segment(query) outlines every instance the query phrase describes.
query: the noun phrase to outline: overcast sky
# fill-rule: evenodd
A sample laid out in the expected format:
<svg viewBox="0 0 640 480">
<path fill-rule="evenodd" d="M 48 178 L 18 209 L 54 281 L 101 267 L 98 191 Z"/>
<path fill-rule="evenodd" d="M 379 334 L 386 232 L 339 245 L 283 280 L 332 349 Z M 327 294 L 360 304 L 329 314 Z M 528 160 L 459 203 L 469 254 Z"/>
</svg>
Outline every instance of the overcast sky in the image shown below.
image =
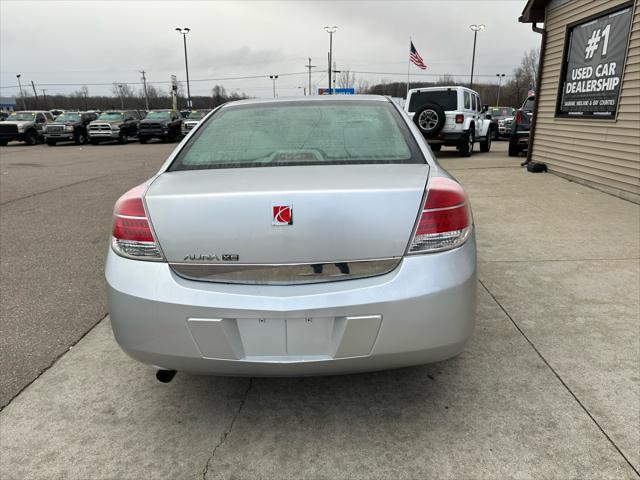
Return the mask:
<svg viewBox="0 0 640 480">
<path fill-rule="evenodd" d="M 540 37 L 527 25 L 518 23 L 517 19 L 525 4 L 524 0 L 500 1 L 303 1 L 181 1 L 44 1 L 40 2 L 0 0 L 0 93 L 4 96 L 17 94 L 15 74 L 21 73 L 23 86 L 33 80 L 39 90 L 46 87 L 48 93 L 69 93 L 88 83 L 90 94 L 109 94 L 110 86 L 89 85 L 95 83 L 131 83 L 140 81 L 139 70 L 146 70 L 148 82 L 165 82 L 157 86 L 167 89 L 171 73 L 184 81 L 185 73 L 182 39 L 174 27 L 190 27 L 191 31 L 187 38 L 192 95 L 209 94 L 214 84 L 221 84 L 229 91 L 235 90 L 259 97 L 273 95 L 269 74 L 281 74 L 276 87 L 280 96 L 298 95 L 309 81 L 306 75 L 282 75 L 304 72 L 308 56 L 319 70 L 326 70 L 329 38 L 323 29 L 326 24 L 339 26 L 334 38 L 334 56 L 338 69 L 376 73 L 355 73 L 372 84 L 384 80 L 406 81 L 410 35 L 429 68 L 424 72 L 412 66 L 412 81 L 421 73 L 465 75 L 458 80 L 468 80 L 473 40 L 470 23 L 485 24 L 487 29 L 478 34 L 475 72 L 495 82 L 495 73 L 511 73 L 525 51 L 539 45 Z M 312 77 L 314 88 L 326 86 L 326 73 L 315 73 Z M 228 80 L 206 80 L 241 76 L 264 76 L 260 78 Z"/>
</svg>

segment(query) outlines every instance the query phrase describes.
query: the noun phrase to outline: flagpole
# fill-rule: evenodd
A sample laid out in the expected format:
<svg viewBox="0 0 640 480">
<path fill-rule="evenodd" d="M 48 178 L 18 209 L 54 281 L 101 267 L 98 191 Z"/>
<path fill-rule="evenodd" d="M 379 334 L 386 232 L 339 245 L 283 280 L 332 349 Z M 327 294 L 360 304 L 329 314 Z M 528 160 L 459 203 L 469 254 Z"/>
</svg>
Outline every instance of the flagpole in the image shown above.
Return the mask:
<svg viewBox="0 0 640 480">
<path fill-rule="evenodd" d="M 407 82 L 406 93 L 405 102 L 408 101 L 408 97 L 410 80 L 410 74 L 411 54 L 411 46 L 412 40 L 410 36 L 410 53 L 408 61 L 407 78 Z"/>
</svg>

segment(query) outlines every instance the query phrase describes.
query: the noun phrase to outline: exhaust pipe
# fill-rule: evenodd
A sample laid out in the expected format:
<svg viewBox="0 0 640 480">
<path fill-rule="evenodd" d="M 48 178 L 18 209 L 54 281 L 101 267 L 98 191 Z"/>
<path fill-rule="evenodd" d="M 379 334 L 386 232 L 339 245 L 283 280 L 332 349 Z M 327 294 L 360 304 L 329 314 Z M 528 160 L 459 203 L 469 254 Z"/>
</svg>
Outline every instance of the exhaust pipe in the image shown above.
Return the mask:
<svg viewBox="0 0 640 480">
<path fill-rule="evenodd" d="M 177 372 L 174 370 L 169 370 L 159 369 L 156 373 L 156 377 L 159 382 L 164 383 L 168 383 L 172 381 Z"/>
</svg>

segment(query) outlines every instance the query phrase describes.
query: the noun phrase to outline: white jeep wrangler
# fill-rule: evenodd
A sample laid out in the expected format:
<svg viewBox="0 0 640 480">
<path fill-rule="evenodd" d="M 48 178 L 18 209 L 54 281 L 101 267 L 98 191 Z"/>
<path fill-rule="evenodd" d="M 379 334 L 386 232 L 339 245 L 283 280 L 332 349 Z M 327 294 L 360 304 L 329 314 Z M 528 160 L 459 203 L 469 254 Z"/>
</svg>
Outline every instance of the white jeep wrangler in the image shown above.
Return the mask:
<svg viewBox="0 0 640 480">
<path fill-rule="evenodd" d="M 480 104 L 480 97 L 478 93 L 465 87 L 455 86 L 410 89 L 404 107 L 405 112 L 410 116 L 429 144 L 433 151 L 439 151 L 442 146 L 455 146 L 462 157 L 469 157 L 473 152 L 474 143 L 479 142 L 481 152 L 489 152 L 491 145 L 491 133 L 492 128 L 491 115 L 487 114 L 488 106 Z"/>
</svg>

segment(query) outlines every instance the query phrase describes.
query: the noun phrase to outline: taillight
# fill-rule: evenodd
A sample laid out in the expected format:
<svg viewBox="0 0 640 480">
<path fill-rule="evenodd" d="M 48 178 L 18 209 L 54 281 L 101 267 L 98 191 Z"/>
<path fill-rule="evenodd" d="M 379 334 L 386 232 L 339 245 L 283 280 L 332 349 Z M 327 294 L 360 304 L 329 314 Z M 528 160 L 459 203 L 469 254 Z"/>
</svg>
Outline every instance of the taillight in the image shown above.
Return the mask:
<svg viewBox="0 0 640 480">
<path fill-rule="evenodd" d="M 142 198 L 146 185 L 139 185 L 126 193 L 117 201 L 114 210 L 114 216 L 112 234 L 112 247 L 115 252 L 124 257 L 142 260 L 158 261 L 163 259 L 150 227 L 145 210 Z"/>
<path fill-rule="evenodd" d="M 522 124 L 523 122 L 522 110 L 517 110 L 515 115 L 515 119 L 514 120 L 516 124 Z"/>
<path fill-rule="evenodd" d="M 464 121 L 464 115 L 462 114 L 456 114 L 455 117 L 455 123 L 458 124 L 462 124 Z"/>
<path fill-rule="evenodd" d="M 408 253 L 425 253 L 441 251 L 455 248 L 463 244 L 469 237 L 472 227 L 472 221 L 470 209 L 464 190 L 456 181 L 442 177 L 436 177 L 429 180 L 427 190 L 427 194 L 413 238 L 408 249 Z"/>
</svg>

